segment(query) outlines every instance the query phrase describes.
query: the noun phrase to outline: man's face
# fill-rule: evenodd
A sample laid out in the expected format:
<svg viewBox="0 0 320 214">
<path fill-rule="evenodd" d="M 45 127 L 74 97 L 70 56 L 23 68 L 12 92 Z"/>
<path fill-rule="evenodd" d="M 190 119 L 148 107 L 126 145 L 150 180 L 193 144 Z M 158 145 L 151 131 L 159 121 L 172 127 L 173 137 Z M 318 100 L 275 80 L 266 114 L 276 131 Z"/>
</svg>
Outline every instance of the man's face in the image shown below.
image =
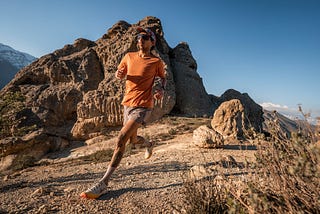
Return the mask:
<svg viewBox="0 0 320 214">
<path fill-rule="evenodd" d="M 139 33 L 137 37 L 138 41 L 137 45 L 138 45 L 139 50 L 146 50 L 150 49 L 153 45 L 153 42 L 151 41 L 151 37 L 144 32 L 140 32 L 142 33 Z"/>
</svg>

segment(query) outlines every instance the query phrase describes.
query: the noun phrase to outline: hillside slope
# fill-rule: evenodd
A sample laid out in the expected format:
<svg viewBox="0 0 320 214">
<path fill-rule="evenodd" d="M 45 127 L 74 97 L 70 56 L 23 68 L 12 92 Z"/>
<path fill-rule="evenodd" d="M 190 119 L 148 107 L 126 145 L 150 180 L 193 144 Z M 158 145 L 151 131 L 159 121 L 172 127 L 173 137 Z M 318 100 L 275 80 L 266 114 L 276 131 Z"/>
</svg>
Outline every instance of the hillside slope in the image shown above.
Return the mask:
<svg viewBox="0 0 320 214">
<path fill-rule="evenodd" d="M 133 149 L 122 161 L 120 166 L 115 172 L 109 185 L 111 189 L 108 193 L 97 200 L 80 199 L 79 194 L 103 176 L 107 166 L 107 162 L 98 162 L 99 158 L 93 158 L 94 161 L 89 161 L 89 154 L 97 150 L 107 149 L 113 147 L 113 143 L 97 142 L 75 148 L 70 148 L 67 152 L 53 153 L 48 156 L 47 165 L 32 167 L 16 172 L 1 175 L 1 190 L 0 197 L 2 204 L 0 212 L 56 213 L 146 213 L 170 213 L 183 210 L 182 200 L 184 196 L 183 191 L 183 183 L 192 170 L 197 177 L 209 176 L 200 168 L 205 165 L 207 170 L 216 169 L 228 176 L 244 176 L 247 170 L 242 167 L 246 160 L 254 161 L 255 146 L 243 144 L 231 144 L 222 149 L 200 149 L 192 144 L 192 133 L 194 129 L 203 124 L 210 124 L 210 119 L 168 118 L 152 124 L 141 130 L 139 134 L 150 137 L 158 141 L 153 156 L 148 160 L 143 159 L 144 149 L 140 148 Z M 230 155 L 237 161 L 238 167 L 226 168 L 226 160 Z M 84 155 L 88 158 L 79 158 Z M 110 142 L 115 140 L 112 136 Z"/>
</svg>

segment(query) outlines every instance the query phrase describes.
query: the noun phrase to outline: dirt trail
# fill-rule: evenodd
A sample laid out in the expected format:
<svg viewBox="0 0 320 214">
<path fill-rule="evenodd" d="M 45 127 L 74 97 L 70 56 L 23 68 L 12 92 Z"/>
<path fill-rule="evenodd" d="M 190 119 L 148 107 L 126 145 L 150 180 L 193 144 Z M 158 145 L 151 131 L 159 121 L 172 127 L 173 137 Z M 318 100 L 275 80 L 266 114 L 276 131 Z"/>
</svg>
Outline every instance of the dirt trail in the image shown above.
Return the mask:
<svg viewBox="0 0 320 214">
<path fill-rule="evenodd" d="M 200 149 L 192 144 L 192 131 L 202 124 L 208 124 L 209 119 L 166 118 L 143 129 L 138 134 L 156 139 L 158 143 L 155 148 L 153 156 L 149 160 L 144 160 L 144 149 L 140 148 L 135 149 L 123 159 L 119 168 L 115 171 L 109 184 L 110 192 L 96 200 L 83 199 L 79 197 L 80 193 L 102 177 L 106 169 L 107 163 L 90 162 L 77 158 L 85 154 L 89 154 L 104 149 L 104 145 L 112 145 L 113 139 L 108 142 L 102 141 L 64 151 L 50 155 L 56 158 L 48 165 L 32 167 L 16 172 L 1 175 L 0 194 L 0 213 L 127 213 L 178 213 L 184 208 L 181 203 L 183 182 L 186 177 L 195 166 L 202 165 L 208 168 L 214 167 L 227 175 L 236 175 L 244 169 L 240 167 L 224 168 L 220 161 L 231 155 L 240 166 L 246 160 L 254 160 L 255 149 L 239 149 L 240 145 L 230 145 L 222 149 Z M 202 170 L 197 172 L 201 177 Z"/>
</svg>

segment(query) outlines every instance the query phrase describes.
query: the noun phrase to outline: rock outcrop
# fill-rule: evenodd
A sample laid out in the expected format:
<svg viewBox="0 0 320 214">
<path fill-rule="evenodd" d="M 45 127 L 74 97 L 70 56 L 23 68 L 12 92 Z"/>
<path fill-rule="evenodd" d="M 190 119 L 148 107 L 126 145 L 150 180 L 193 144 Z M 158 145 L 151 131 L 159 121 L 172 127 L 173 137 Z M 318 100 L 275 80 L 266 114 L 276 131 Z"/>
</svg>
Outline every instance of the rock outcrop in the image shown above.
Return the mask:
<svg viewBox="0 0 320 214">
<path fill-rule="evenodd" d="M 136 26 L 147 27 L 153 30 L 157 34 L 156 54 L 163 60 L 166 66 L 167 83 L 166 91 L 163 99 L 155 103 L 155 107 L 150 120 L 156 120 L 165 114 L 169 113 L 175 104 L 175 85 L 173 81 L 169 55 L 170 48 L 164 40 L 162 28 L 160 21 L 155 18 L 149 17 L 135 25 L 131 25 L 123 21 L 116 24 L 101 38 L 96 41 L 97 48 L 95 49 L 101 63 L 105 78 L 100 83 L 97 90 L 91 91 L 84 95 L 83 100 L 78 103 L 77 112 L 77 120 L 71 132 L 74 137 L 80 139 L 86 139 L 100 134 L 102 130 L 106 130 L 111 126 L 116 126 L 121 125 L 123 120 L 122 115 L 122 109 L 121 102 L 124 91 L 124 81 L 120 81 L 114 78 L 114 74 L 121 59 L 127 52 L 136 51 Z"/>
<path fill-rule="evenodd" d="M 228 90 L 218 99 L 221 103 L 218 108 L 214 112 L 213 118 L 211 121 L 211 127 L 201 126 L 193 132 L 193 143 L 198 146 L 205 148 L 215 148 L 220 147 L 229 142 L 236 142 L 240 140 L 245 140 L 250 138 L 256 133 L 263 133 L 263 121 L 264 121 L 262 108 L 257 104 L 246 94 L 242 94 L 235 90 L 231 89 Z"/>
<path fill-rule="evenodd" d="M 213 111 L 217 108 L 217 104 L 213 101 L 207 93 L 203 85 L 202 79 L 197 72 L 197 64 L 190 51 L 188 44 L 184 43 L 181 43 L 173 49 L 171 56 L 171 60 L 172 66 L 174 70 L 174 76 L 176 92 L 176 105 L 174 110 L 178 113 L 189 116 L 199 117 L 212 115 Z"/>
</svg>

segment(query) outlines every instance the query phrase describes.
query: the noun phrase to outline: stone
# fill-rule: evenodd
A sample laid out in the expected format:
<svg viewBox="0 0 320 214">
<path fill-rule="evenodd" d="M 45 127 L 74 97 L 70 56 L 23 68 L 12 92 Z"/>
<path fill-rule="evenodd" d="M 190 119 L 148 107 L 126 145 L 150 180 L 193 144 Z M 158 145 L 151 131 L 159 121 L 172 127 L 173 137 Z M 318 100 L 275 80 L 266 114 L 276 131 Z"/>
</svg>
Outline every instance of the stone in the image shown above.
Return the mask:
<svg viewBox="0 0 320 214">
<path fill-rule="evenodd" d="M 210 170 L 206 169 L 205 166 L 200 164 L 201 165 L 196 165 L 191 168 L 189 172 L 189 175 L 191 179 L 195 180 L 199 180 L 210 175 Z"/>
<path fill-rule="evenodd" d="M 224 144 L 224 140 L 222 135 L 216 131 L 205 125 L 203 125 L 194 130 L 193 133 L 193 144 L 201 148 L 219 148 L 223 146 Z"/>
<path fill-rule="evenodd" d="M 215 112 L 212 120 L 211 123 L 212 128 L 215 130 L 224 137 L 234 137 L 238 138 L 243 136 L 243 129 L 246 128 L 244 110 L 244 108 L 241 103 L 238 99 L 232 99 L 234 100 L 226 101 L 219 106 L 219 107 Z"/>
<path fill-rule="evenodd" d="M 264 120 L 263 113 L 263 108 L 259 105 L 253 100 L 251 98 L 247 93 L 241 93 L 233 89 L 228 89 L 230 90 L 227 90 L 219 97 L 220 103 L 234 99 L 238 99 L 243 107 L 244 108 L 245 120 L 244 127 L 250 126 L 254 131 L 261 133 L 263 129 L 263 124 Z"/>
</svg>

